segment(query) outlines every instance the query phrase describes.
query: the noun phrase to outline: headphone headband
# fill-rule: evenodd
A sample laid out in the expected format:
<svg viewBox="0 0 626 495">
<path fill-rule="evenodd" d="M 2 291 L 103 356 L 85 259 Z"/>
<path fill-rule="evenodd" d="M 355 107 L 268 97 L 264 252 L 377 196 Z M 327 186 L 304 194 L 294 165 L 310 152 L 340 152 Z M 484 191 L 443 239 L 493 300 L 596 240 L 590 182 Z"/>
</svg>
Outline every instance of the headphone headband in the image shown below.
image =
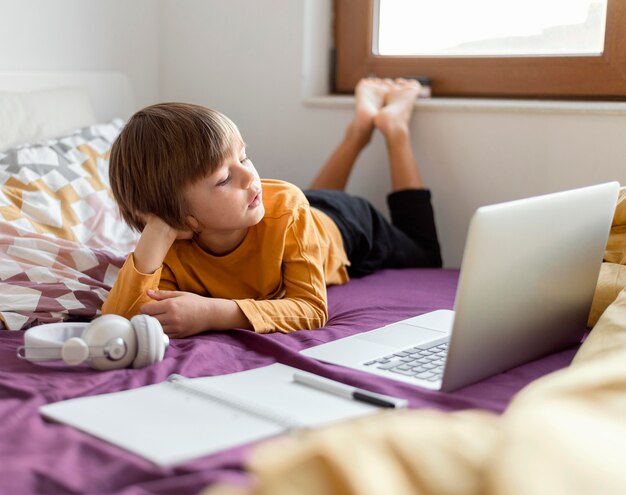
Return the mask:
<svg viewBox="0 0 626 495">
<path fill-rule="evenodd" d="M 103 370 L 123 368 L 131 365 L 136 368 L 144 367 L 162 360 L 169 341 L 157 319 L 147 315 L 136 315 L 130 320 L 118 315 L 108 314 L 97 318 L 90 323 L 56 323 L 40 325 L 27 330 L 24 335 L 24 345 L 17 349 L 18 358 L 36 362 L 62 359 L 67 365 L 77 365 L 87 361 L 92 368 Z"/>
<path fill-rule="evenodd" d="M 89 324 L 87 323 L 67 323 L 65 322 L 40 325 L 27 330 L 24 335 L 24 346 L 18 348 L 18 357 L 31 361 L 44 361 L 58 359 L 62 359 L 62 349 L 65 341 L 75 337 L 80 337 Z"/>
</svg>

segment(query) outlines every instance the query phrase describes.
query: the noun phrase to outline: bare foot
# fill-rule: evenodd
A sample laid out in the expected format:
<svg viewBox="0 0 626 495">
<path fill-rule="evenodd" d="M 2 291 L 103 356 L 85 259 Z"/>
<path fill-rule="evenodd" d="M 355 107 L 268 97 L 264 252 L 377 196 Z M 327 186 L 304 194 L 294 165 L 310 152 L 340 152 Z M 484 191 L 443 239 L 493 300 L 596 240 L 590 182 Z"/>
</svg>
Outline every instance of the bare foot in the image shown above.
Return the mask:
<svg viewBox="0 0 626 495">
<path fill-rule="evenodd" d="M 392 85 L 392 81 L 375 78 L 365 78 L 360 80 L 355 89 L 356 104 L 354 121 L 350 124 L 350 132 L 357 138 L 362 141 L 369 142 L 374 128 L 374 120 L 385 103 L 386 96 Z"/>
<path fill-rule="evenodd" d="M 408 132 L 409 124 L 414 107 L 415 101 L 420 91 L 421 86 L 419 82 L 415 80 L 409 80 L 400 78 L 393 81 L 386 95 L 385 104 L 379 111 L 374 120 L 375 125 L 387 138 L 398 132 Z"/>
</svg>

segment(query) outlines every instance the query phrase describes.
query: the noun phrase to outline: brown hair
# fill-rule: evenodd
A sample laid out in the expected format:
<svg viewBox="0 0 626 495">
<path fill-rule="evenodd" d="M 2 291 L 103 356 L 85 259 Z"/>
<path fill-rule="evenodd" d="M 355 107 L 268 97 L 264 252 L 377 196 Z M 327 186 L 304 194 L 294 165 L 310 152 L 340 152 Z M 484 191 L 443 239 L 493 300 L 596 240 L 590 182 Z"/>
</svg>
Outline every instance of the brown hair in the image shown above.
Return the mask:
<svg viewBox="0 0 626 495">
<path fill-rule="evenodd" d="M 154 214 L 174 228 L 184 230 L 189 228 L 186 220 L 188 208 L 183 195 L 185 186 L 213 173 L 242 141 L 239 131 L 234 123 L 220 112 L 197 105 L 181 103 L 160 103 L 142 109 L 131 117 L 112 146 L 109 173 L 112 191 L 125 221 L 133 228 L 141 231 L 145 225 L 141 214 Z"/>
</svg>

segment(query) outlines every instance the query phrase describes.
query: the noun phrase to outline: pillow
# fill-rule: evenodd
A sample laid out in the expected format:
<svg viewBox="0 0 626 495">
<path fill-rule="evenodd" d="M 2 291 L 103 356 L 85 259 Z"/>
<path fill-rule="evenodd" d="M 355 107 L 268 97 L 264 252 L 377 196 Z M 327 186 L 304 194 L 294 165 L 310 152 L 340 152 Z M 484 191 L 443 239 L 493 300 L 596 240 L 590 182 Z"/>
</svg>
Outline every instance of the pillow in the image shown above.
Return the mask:
<svg viewBox="0 0 626 495">
<path fill-rule="evenodd" d="M 123 127 L 123 120 L 117 119 L 109 123 L 96 125 L 80 129 L 66 137 L 18 147 L 0 153 L 0 220 L 24 232 L 39 233 L 80 243 L 90 247 L 105 249 L 118 254 L 127 254 L 137 237 L 121 220 L 110 190 L 108 175 L 108 158 L 113 142 Z"/>
<path fill-rule="evenodd" d="M 67 87 L 28 92 L 0 92 L 0 151 L 19 144 L 64 136 L 78 128 L 94 124 L 96 120 L 92 104 L 86 89 L 79 87 Z"/>
<path fill-rule="evenodd" d="M 626 188 L 622 187 L 620 190 L 601 268 L 588 320 L 588 327 L 593 327 L 606 309 L 617 297 L 626 286 Z"/>
<path fill-rule="evenodd" d="M 0 319 L 9 330 L 20 330 L 36 324 L 75 319 L 90 319 L 97 316 L 120 267 L 138 239 L 138 234 L 131 230 L 121 219 L 108 183 L 108 160 L 111 146 L 124 124 L 120 118 L 108 123 L 84 127 L 65 137 L 17 147 L 0 153 L 0 295 Z"/>
</svg>

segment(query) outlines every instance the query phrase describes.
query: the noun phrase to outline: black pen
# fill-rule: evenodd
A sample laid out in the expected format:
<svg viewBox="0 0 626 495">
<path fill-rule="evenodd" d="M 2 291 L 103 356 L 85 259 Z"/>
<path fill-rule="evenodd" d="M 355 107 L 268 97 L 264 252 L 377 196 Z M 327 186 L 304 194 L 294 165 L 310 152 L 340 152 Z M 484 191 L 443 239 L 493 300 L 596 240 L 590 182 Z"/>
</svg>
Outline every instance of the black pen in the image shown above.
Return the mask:
<svg viewBox="0 0 626 495">
<path fill-rule="evenodd" d="M 395 408 L 406 408 L 408 403 L 407 400 L 380 394 L 351 386 L 309 373 L 294 373 L 293 378 L 295 382 L 335 395 L 349 399 L 360 401 L 375 405 L 380 407 Z"/>
</svg>

